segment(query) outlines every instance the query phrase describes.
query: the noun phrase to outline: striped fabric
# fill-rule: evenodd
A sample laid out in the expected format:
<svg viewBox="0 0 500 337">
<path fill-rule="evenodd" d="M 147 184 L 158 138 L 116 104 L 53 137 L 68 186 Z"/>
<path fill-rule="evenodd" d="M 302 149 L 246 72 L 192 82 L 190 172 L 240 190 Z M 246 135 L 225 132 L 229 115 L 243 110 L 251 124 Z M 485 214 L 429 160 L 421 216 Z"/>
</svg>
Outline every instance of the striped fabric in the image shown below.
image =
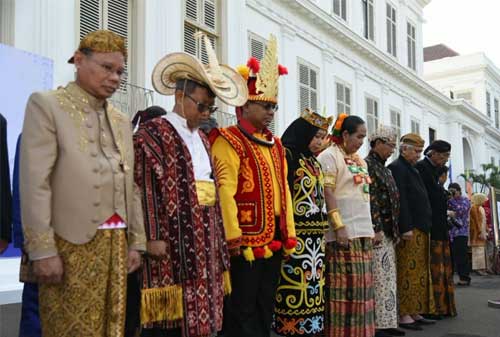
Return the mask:
<svg viewBox="0 0 500 337">
<path fill-rule="evenodd" d="M 326 320 L 325 325 L 326 337 L 374 337 L 375 327 L 374 295 L 372 269 L 372 242 L 370 238 L 357 238 L 350 241 L 349 249 L 339 248 L 335 242 L 327 242 L 326 253 L 327 264 L 326 285 Z"/>
<path fill-rule="evenodd" d="M 433 288 L 436 310 L 436 314 L 450 316 L 456 316 L 457 314 L 455 303 L 454 291 L 453 274 L 451 256 L 450 252 L 449 241 L 443 241 L 431 240 L 431 272 Z"/>
</svg>

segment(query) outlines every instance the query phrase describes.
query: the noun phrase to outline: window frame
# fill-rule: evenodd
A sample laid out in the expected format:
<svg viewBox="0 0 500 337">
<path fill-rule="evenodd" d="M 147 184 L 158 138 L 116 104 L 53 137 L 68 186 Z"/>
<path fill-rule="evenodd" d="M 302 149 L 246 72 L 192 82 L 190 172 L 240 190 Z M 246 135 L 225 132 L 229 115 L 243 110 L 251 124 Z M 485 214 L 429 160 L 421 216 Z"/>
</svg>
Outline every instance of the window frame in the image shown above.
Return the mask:
<svg viewBox="0 0 500 337">
<path fill-rule="evenodd" d="M 305 108 L 309 108 L 314 111 L 318 111 L 319 100 L 320 90 L 319 86 L 320 82 L 319 78 L 320 74 L 320 68 L 305 60 L 299 57 L 297 59 L 297 75 L 298 101 L 299 115 Z M 301 79 L 300 68 L 302 66 L 308 68 L 308 75 L 309 83 L 307 84 L 301 83 Z M 301 93 L 301 89 L 308 89 L 308 94 L 309 106 L 302 107 L 301 100 L 302 96 Z M 311 74 L 311 70 L 315 72 L 315 80 L 316 88 L 311 88 L 311 80 L 310 78 Z M 311 93 L 314 92 L 316 96 L 316 106 L 312 106 L 311 101 Z"/>
<path fill-rule="evenodd" d="M 352 109 L 352 86 L 348 83 L 344 81 L 340 80 L 335 80 L 335 100 L 337 112 L 337 116 L 341 113 L 345 113 L 349 115 L 351 115 Z M 340 87 L 341 85 L 342 89 L 343 100 L 339 100 L 339 85 Z M 349 103 L 346 102 L 346 90 L 350 91 L 349 92 Z M 341 112 L 338 105 L 342 105 L 342 110 Z M 346 106 L 350 110 L 347 112 Z"/>
<path fill-rule="evenodd" d="M 391 2 L 386 2 L 386 9 L 385 13 L 386 23 L 386 32 L 387 46 L 386 51 L 392 56 L 397 58 L 397 44 L 398 46 L 397 39 L 397 11 L 395 6 Z M 391 12 L 390 16 L 388 16 L 388 10 L 390 6 Z"/>
<path fill-rule="evenodd" d="M 379 100 L 373 96 L 369 95 L 365 95 L 365 110 L 366 118 L 367 134 L 370 135 L 374 133 L 378 128 L 380 121 L 381 117 L 380 114 L 380 109 Z M 369 114 L 369 101 L 372 101 L 372 110 L 375 114 Z M 370 128 L 370 118 L 374 119 L 373 120 L 373 129 Z"/>
<path fill-rule="evenodd" d="M 500 127 L 500 123 L 499 118 L 500 120 L 499 111 L 499 99 L 495 97 L 494 98 L 494 120 L 495 126 L 498 130 Z"/>
<path fill-rule="evenodd" d="M 375 42 L 375 28 L 376 30 L 375 23 L 375 11 L 374 0 L 362 0 L 363 23 L 363 34 L 364 38 L 368 40 L 368 41 Z M 369 15 L 369 10 L 371 4 L 371 18 Z"/>
<path fill-rule="evenodd" d="M 332 3 L 332 11 L 333 15 L 337 16 L 337 17 L 346 22 L 349 20 L 347 20 L 348 14 L 348 7 L 347 5 L 348 1 L 346 0 L 333 0 Z M 334 4 L 338 3 L 339 13 L 335 12 L 336 5 Z"/>
<path fill-rule="evenodd" d="M 410 129 L 412 133 L 415 133 L 421 135 L 420 131 L 421 129 L 420 119 L 419 121 L 416 117 L 411 117 L 410 120 Z"/>
<path fill-rule="evenodd" d="M 491 118 L 491 95 L 489 91 L 486 91 L 486 113 L 489 118 Z"/>
<path fill-rule="evenodd" d="M 406 23 L 407 29 L 407 51 L 408 55 L 407 56 L 407 64 L 409 68 L 415 71 L 417 70 L 416 67 L 416 56 L 417 36 L 416 25 L 415 25 L 409 20 L 408 19 Z M 414 35 L 413 36 L 409 33 L 411 29 Z"/>
</svg>

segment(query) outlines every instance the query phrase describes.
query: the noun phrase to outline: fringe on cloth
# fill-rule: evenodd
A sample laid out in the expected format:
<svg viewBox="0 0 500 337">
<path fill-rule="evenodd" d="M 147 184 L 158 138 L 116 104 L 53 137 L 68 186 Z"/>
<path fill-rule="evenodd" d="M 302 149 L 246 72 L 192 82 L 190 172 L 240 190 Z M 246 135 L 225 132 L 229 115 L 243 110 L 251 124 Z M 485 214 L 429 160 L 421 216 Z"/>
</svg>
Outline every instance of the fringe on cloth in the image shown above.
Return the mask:
<svg viewBox="0 0 500 337">
<path fill-rule="evenodd" d="M 161 288 L 141 289 L 141 307 L 140 312 L 141 320 L 141 324 L 146 324 L 161 321 L 175 321 L 183 318 L 183 297 L 182 287 L 179 285 L 174 285 Z"/>
<path fill-rule="evenodd" d="M 224 295 L 230 295 L 232 292 L 232 286 L 230 274 L 229 270 L 227 270 L 223 272 L 223 281 Z"/>
</svg>

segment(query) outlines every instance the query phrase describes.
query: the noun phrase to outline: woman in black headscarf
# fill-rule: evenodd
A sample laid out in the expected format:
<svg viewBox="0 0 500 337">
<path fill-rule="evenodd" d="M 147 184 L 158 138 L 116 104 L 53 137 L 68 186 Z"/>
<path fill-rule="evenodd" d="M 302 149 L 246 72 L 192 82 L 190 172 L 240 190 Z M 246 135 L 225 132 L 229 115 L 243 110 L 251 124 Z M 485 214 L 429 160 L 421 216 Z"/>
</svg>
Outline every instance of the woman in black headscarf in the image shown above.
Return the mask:
<svg viewBox="0 0 500 337">
<path fill-rule="evenodd" d="M 282 142 L 286 149 L 288 169 L 288 184 L 291 192 L 297 238 L 296 252 L 292 254 L 288 260 L 283 261 L 281 269 L 281 279 L 277 289 L 275 312 L 275 317 L 273 327 L 277 334 L 284 336 L 317 336 L 322 335 L 324 324 L 324 309 L 325 303 L 323 289 L 324 281 L 324 261 L 325 245 L 324 234 L 328 227 L 323 189 L 323 177 L 321 166 L 314 156 L 322 147 L 332 118 L 325 118 L 307 109 L 287 129 L 282 137 Z"/>
</svg>

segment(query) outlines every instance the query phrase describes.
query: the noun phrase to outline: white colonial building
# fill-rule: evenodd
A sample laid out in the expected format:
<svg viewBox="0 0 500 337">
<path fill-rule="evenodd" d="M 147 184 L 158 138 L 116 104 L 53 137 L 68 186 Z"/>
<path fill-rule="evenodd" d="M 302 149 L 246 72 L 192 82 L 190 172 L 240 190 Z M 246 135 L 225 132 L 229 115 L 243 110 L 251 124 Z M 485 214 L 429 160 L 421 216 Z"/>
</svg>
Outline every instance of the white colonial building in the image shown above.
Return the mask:
<svg viewBox="0 0 500 337">
<path fill-rule="evenodd" d="M 169 109 L 173 99 L 159 96 L 152 91 L 150 76 L 155 63 L 168 52 L 185 51 L 206 59 L 205 52 L 193 37 L 193 33 L 201 30 L 209 35 L 222 62 L 234 66 L 245 63 L 249 56 L 262 57 L 266 40 L 272 32 L 278 38 L 279 62 L 289 68 L 289 75 L 280 79 L 279 109 L 273 128 L 279 136 L 306 106 L 320 111 L 326 106 L 327 113 L 333 115 L 343 112 L 358 115 L 365 119 L 371 132 L 381 123 L 394 126 L 400 134 L 416 131 L 428 142 L 438 138 L 450 141 L 453 146 L 451 159 L 455 178 L 467 168 L 477 168 L 491 157 L 499 160 L 500 132 L 486 112 L 486 92 L 490 97 L 489 112 L 498 114 L 498 100 L 500 96 L 500 75 L 492 64 L 480 55 L 464 61 L 463 68 L 467 69 L 470 82 L 456 82 L 457 87 L 432 77 L 437 89 L 423 79 L 424 68 L 422 35 L 423 9 L 431 0 L 0 0 L 0 42 L 52 59 L 54 63 L 54 88 L 74 79 L 74 68 L 66 62 L 77 47 L 80 37 L 95 29 L 107 28 L 127 37 L 129 49 L 128 74 L 120 93 L 114 99 L 124 111 L 130 114 L 153 103 Z M 471 90 L 472 104 L 450 98 L 447 91 Z M 217 116 L 221 125 L 234 122 L 234 110 L 221 106 L 222 113 Z M 442 71 L 434 67 L 436 77 Z M 456 71 L 446 66 L 446 72 Z"/>
<path fill-rule="evenodd" d="M 455 116 L 457 126 L 463 142 L 464 160 L 465 168 L 477 168 L 482 164 L 492 163 L 500 167 L 500 120 L 499 111 L 500 89 L 500 71 L 490 59 L 483 53 L 478 53 L 467 55 L 456 55 L 444 52 L 431 61 L 425 62 L 424 69 L 424 79 L 444 94 L 458 100 L 462 100 L 470 104 L 481 112 L 482 118 L 470 119 L 463 115 Z M 438 49 L 439 45 L 425 49 L 433 48 Z"/>
</svg>

